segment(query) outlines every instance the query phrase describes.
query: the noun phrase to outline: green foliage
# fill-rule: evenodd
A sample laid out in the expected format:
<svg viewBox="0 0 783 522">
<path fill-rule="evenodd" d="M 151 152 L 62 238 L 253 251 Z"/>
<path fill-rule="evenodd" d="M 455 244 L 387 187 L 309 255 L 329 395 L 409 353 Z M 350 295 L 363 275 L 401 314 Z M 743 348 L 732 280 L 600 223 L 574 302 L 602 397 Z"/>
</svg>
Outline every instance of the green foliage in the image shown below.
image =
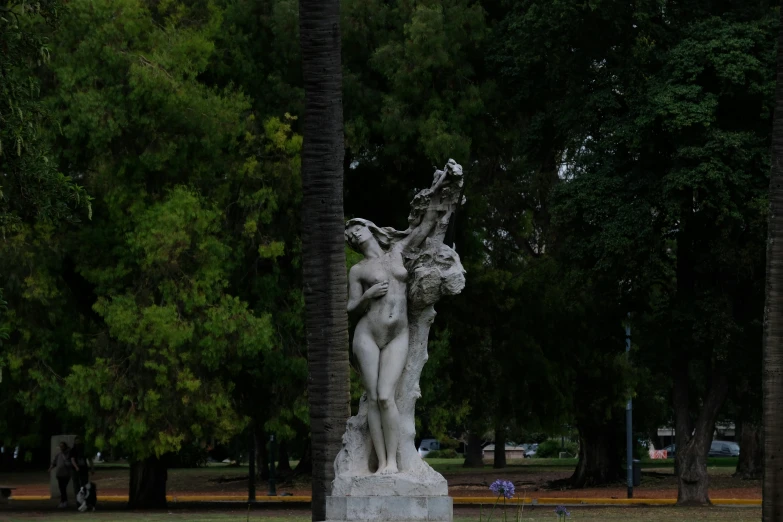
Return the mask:
<svg viewBox="0 0 783 522">
<path fill-rule="evenodd" d="M 298 295 L 277 287 L 281 259 L 290 262 L 297 253 L 296 237 L 282 235 L 279 220 L 291 219 L 300 192 L 298 175 L 301 138 L 292 133 L 289 120 L 267 119 L 257 127 L 247 98 L 230 88 L 215 88 L 200 81 L 215 53 L 214 39 L 221 25 L 223 12 L 215 5 L 170 3 L 151 5 L 135 0 L 71 3 L 56 42 L 61 57 L 51 64 L 59 84 L 49 100 L 63 122 L 60 143 L 62 159 L 86 171 L 85 181 L 97 198 L 94 223 L 74 238 L 77 271 L 94 291 L 92 334 L 84 344 L 92 357 L 84 364 L 74 365 L 64 382 L 70 412 L 87 420 L 87 432 L 99 446 L 121 446 L 134 460 L 178 451 L 182 446 L 213 437 L 223 441 L 240 432 L 248 422 L 245 383 L 264 372 L 301 377 L 302 358 L 286 360 L 274 330 L 295 320 L 299 309 L 280 310 L 274 299 L 283 292 L 285 301 L 299 307 Z M 287 405 L 290 415 L 307 416 L 290 401 Z M 257 276 L 251 286 L 243 282 L 250 269 Z M 287 425 L 278 419 L 276 430 L 285 431 Z"/>
<path fill-rule="evenodd" d="M 76 223 L 91 216 L 91 200 L 84 188 L 62 172 L 68 172 L 78 179 L 78 174 L 69 169 L 58 169 L 56 156 L 51 150 L 49 138 L 59 125 L 42 101 L 40 72 L 51 59 L 50 34 L 57 28 L 64 5 L 58 0 L 28 2 L 11 0 L 0 5 L 0 254 L 0 293 L 4 298 L 0 312 L 0 377 L 0 394 L 4 399 L 5 417 L 0 422 L 0 437 L 26 444 L 37 444 L 46 436 L 40 408 L 58 408 L 64 404 L 59 383 L 65 365 L 51 357 L 60 351 L 62 336 L 70 336 L 69 328 L 77 319 L 66 310 L 59 310 L 68 292 L 61 263 L 63 225 Z"/>
<path fill-rule="evenodd" d="M 63 6 L 60 0 L 45 0 L 33 3 L 13 0 L 0 7 L 0 114 L 0 174 L 2 181 L 0 188 L 0 237 L 18 233 L 24 225 L 38 221 L 64 221 L 78 222 L 81 215 L 90 215 L 90 199 L 83 188 L 57 170 L 56 162 L 49 149 L 46 134 L 57 125 L 40 100 L 40 82 L 35 72 L 51 58 L 49 34 L 58 23 Z"/>
<path fill-rule="evenodd" d="M 498 2 L 465 0 L 398 2 L 345 0 L 342 5 L 346 155 L 346 213 L 403 230 L 412 191 L 430 183 L 433 167 L 453 157 L 466 168 L 466 201 L 449 233 L 469 274 L 463 295 L 438 302 L 417 409 L 417 431 L 441 438 L 505 427 L 513 440 L 532 442 L 531 431 L 555 433 L 566 422 L 582 429 L 616 425 L 628 394 L 635 391 L 638 430 L 655 428 L 670 416 L 671 361 L 689 359 L 693 395 L 705 392 L 707 367 L 731 360 L 734 407 L 750 411 L 757 400 L 769 138 L 774 80 L 776 17 L 764 2 L 722 3 L 599 2 Z M 0 193 L 0 285 L 9 308 L 0 317 L 0 392 L 15 423 L 0 419 L 0 434 L 14 433 L 32 445 L 49 429 L 43 411 L 54 409 L 64 428 L 86 419 L 89 434 L 101 447 L 118 446 L 136 458 L 194 447 L 209 437 L 230 438 L 249 428 L 304 443 L 309 420 L 299 231 L 301 124 L 304 103 L 299 50 L 298 2 L 98 0 L 45 1 L 0 7 Z M 632 312 L 632 365 L 624 356 L 623 320 Z M 694 285 L 682 290 L 681 260 L 688 262 Z M 79 231 L 57 225 L 87 217 L 94 215 Z M 348 249 L 348 268 L 361 257 Z M 352 398 L 362 393 L 355 378 Z"/>
<path fill-rule="evenodd" d="M 525 130 L 515 142 L 516 155 L 506 168 L 519 179 L 493 194 L 504 204 L 495 222 L 507 231 L 498 238 L 538 257 L 551 256 L 559 269 L 549 286 L 561 286 L 567 309 L 573 311 L 566 336 L 557 336 L 571 345 L 562 363 L 575 423 L 580 429 L 621 417 L 621 405 L 633 387 L 642 395 L 643 419 L 652 426 L 664 422 L 669 413 L 667 392 L 672 361 L 689 361 L 693 395 L 705 392 L 706 376 L 712 367 L 729 369 L 723 361 L 744 359 L 749 340 L 758 337 L 761 303 L 758 280 L 763 277 L 764 213 L 774 69 L 776 17 L 765 2 L 723 5 L 700 2 L 667 5 L 665 12 L 657 2 L 628 3 L 609 1 L 596 5 L 531 1 L 516 2 L 500 23 L 489 60 L 498 73 L 499 87 L 512 103 L 507 118 Z M 623 337 L 619 327 L 629 311 L 632 315 L 634 373 L 629 373 L 622 357 Z M 515 208 L 528 217 L 529 228 Z"/>
<path fill-rule="evenodd" d="M 427 454 L 425 458 L 430 459 L 436 459 L 434 458 L 443 459 L 452 459 L 459 458 L 460 456 L 455 449 L 448 448 L 450 449 L 437 450 L 431 451 Z"/>
<path fill-rule="evenodd" d="M 564 451 L 571 456 L 574 456 L 578 454 L 578 445 L 570 440 L 566 440 L 564 446 L 562 441 L 558 439 L 549 439 L 540 443 L 533 458 L 558 458 L 560 453 Z"/>
<path fill-rule="evenodd" d="M 483 108 L 479 86 L 471 85 L 460 88 L 456 83 L 462 81 L 469 82 L 475 75 L 471 62 L 465 58 L 480 44 L 486 33 L 484 14 L 481 4 L 462 0 L 378 6 L 382 17 L 402 29 L 401 37 L 380 43 L 370 58 L 370 65 L 389 82 L 389 91 L 382 101 L 378 124 L 388 141 L 383 154 L 392 155 L 413 149 L 419 149 L 427 160 L 438 163 L 449 157 L 470 158 L 471 144 L 469 136 L 471 121 L 480 115 Z M 350 137 L 357 134 L 355 129 Z"/>
<path fill-rule="evenodd" d="M 256 316 L 237 298 L 225 293 L 230 250 L 220 239 L 219 213 L 208 207 L 191 191 L 180 187 L 174 189 L 160 202 L 138 212 L 131 211 L 133 225 L 124 248 L 128 253 L 124 274 L 139 274 L 137 286 L 130 292 L 101 294 L 93 307 L 106 326 L 107 339 L 94 345 L 95 361 L 91 366 L 75 365 L 65 383 L 71 411 L 86 418 L 97 409 L 115 421 L 102 429 L 111 433 L 109 442 L 127 449 L 137 458 L 174 451 L 186 440 L 199 440 L 210 435 L 222 440 L 235 433 L 244 424 L 231 405 L 230 393 L 233 385 L 212 376 L 223 365 L 239 368 L 242 360 L 270 347 L 271 325 L 269 316 Z M 111 281 L 117 272 L 112 268 L 94 268 L 87 277 L 96 282 Z"/>
<path fill-rule="evenodd" d="M 0 315 L 0 335 L 0 347 L 2 347 L 2 342 L 9 340 L 10 327 L 5 321 L 5 316 L 7 312 L 7 302 L 3 298 L 2 293 L 2 289 L 0 289 Z"/>
<path fill-rule="evenodd" d="M 448 437 L 444 437 L 446 438 L 439 439 L 441 448 L 444 450 L 457 450 L 460 445 L 460 441 L 454 438 Z"/>
</svg>

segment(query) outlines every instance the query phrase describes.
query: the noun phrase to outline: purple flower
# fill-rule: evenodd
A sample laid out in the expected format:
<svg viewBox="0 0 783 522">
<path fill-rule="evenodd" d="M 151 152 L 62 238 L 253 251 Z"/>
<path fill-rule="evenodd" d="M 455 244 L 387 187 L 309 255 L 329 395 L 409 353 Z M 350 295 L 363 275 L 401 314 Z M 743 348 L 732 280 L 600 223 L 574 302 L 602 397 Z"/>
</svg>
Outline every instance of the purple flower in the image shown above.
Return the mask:
<svg viewBox="0 0 783 522">
<path fill-rule="evenodd" d="M 514 498 L 513 497 L 515 490 L 514 484 L 511 481 L 499 480 L 494 481 L 489 488 L 492 492 L 499 496 L 501 495 L 508 499 Z"/>
<path fill-rule="evenodd" d="M 555 509 L 555 513 L 557 514 L 559 518 L 562 517 L 570 517 L 570 513 L 564 505 L 558 505 Z"/>
</svg>

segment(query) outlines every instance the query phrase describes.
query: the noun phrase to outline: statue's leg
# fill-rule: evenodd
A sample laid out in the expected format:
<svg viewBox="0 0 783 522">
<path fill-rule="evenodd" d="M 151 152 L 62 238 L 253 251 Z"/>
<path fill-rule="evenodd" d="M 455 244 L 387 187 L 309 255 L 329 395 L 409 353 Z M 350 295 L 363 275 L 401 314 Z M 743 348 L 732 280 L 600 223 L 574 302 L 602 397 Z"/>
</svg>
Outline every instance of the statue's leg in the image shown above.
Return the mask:
<svg viewBox="0 0 783 522">
<path fill-rule="evenodd" d="M 397 452 L 399 441 L 400 421 L 398 409 L 395 400 L 396 388 L 407 361 L 409 338 L 407 327 L 404 332 L 396 337 L 380 352 L 380 371 L 378 381 L 378 404 L 380 405 L 386 448 L 387 464 L 384 470 L 378 469 L 383 473 L 394 473 L 398 472 L 397 459 Z"/>
<path fill-rule="evenodd" d="M 378 401 L 378 382 L 380 350 L 370 334 L 358 325 L 354 333 L 353 350 L 359 364 L 362 383 L 367 394 L 368 402 L 368 425 L 374 449 L 378 458 L 379 466 L 378 470 L 384 469 L 387 464 L 383 429 L 380 409 Z"/>
</svg>

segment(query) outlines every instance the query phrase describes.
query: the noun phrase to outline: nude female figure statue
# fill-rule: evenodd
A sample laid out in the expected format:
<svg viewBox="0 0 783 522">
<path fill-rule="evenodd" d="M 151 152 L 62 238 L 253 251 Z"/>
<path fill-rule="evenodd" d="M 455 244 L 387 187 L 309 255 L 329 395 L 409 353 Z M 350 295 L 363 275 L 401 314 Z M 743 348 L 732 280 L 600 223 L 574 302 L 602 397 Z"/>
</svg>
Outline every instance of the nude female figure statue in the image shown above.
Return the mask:
<svg viewBox="0 0 783 522">
<path fill-rule="evenodd" d="M 378 460 L 377 474 L 398 473 L 397 456 L 400 420 L 395 398 L 396 387 L 407 362 L 409 343 L 407 288 L 409 274 L 403 262 L 403 254 L 420 246 L 438 222 L 437 200 L 440 188 L 451 172 L 448 165 L 435 180 L 429 192 L 434 202 L 415 227 L 405 232 L 382 229 L 366 219 L 352 219 L 347 222 L 345 232 L 346 240 L 353 249 L 364 255 L 364 259 L 350 269 L 349 273 L 348 312 L 362 315 L 354 331 L 353 350 L 360 367 L 362 382 L 366 391 L 369 407 L 367 420 L 371 438 Z"/>
</svg>

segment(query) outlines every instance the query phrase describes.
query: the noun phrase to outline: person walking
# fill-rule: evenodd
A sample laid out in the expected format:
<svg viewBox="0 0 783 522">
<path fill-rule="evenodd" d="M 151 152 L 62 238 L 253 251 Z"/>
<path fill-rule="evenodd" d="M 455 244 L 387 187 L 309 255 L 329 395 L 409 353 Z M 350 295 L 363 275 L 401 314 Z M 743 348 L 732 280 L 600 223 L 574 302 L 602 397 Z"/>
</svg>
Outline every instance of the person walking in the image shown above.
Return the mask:
<svg viewBox="0 0 783 522">
<path fill-rule="evenodd" d="M 71 476 L 71 465 L 68 446 L 64 441 L 59 443 L 60 452 L 55 457 L 48 471 L 50 473 L 54 468 L 61 496 L 60 501 L 59 508 L 64 508 L 68 506 L 67 489 Z"/>
</svg>

